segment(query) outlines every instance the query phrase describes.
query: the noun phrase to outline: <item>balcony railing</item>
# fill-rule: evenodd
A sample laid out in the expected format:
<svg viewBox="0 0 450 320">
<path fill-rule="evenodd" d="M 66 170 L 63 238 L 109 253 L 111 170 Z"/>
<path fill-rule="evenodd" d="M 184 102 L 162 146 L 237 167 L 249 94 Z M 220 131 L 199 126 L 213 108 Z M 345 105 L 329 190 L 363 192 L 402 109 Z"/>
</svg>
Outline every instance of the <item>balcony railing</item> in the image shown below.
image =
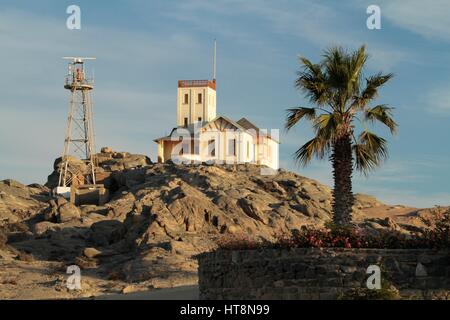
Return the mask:
<svg viewBox="0 0 450 320">
<path fill-rule="evenodd" d="M 215 81 L 205 80 L 179 80 L 178 83 L 178 87 L 182 88 L 189 87 L 205 87 L 207 86 L 213 89 L 216 89 L 216 85 Z"/>
<path fill-rule="evenodd" d="M 85 77 L 81 79 L 78 78 L 72 74 L 70 74 L 65 77 L 65 86 L 69 86 L 67 87 L 74 86 L 88 86 L 92 87 L 94 84 L 94 79 L 92 78 L 85 78 Z"/>
</svg>

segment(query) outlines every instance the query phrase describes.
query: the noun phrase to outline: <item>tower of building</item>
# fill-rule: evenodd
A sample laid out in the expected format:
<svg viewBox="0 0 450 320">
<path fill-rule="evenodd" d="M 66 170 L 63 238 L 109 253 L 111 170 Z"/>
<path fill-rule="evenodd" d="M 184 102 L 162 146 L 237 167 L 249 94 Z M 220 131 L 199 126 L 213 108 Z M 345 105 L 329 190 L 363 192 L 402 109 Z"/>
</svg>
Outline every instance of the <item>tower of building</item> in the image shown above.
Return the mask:
<svg viewBox="0 0 450 320">
<path fill-rule="evenodd" d="M 216 79 L 211 80 L 182 80 L 178 81 L 177 108 L 177 127 L 186 127 L 192 124 L 208 122 L 216 117 Z"/>
<path fill-rule="evenodd" d="M 213 61 L 212 72 L 212 80 L 182 80 L 178 81 L 177 104 L 177 127 L 186 127 L 192 124 L 201 124 L 210 121 L 216 117 L 216 41 L 214 41 Z"/>
</svg>

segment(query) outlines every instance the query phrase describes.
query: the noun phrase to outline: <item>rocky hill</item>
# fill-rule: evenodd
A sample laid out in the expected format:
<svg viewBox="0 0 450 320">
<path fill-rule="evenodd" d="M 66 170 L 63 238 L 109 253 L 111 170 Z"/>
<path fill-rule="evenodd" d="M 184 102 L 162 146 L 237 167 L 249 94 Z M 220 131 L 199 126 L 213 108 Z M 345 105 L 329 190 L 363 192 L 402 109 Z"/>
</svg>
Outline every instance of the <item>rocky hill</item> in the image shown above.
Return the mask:
<svg viewBox="0 0 450 320">
<path fill-rule="evenodd" d="M 275 176 L 260 175 L 260 167 L 252 165 L 224 166 L 179 166 L 172 164 L 153 164 L 144 156 L 124 154 L 113 156 L 112 150 L 104 150 L 99 166 L 103 170 L 105 181 L 112 190 L 112 200 L 103 206 L 87 205 L 76 207 L 63 199 L 49 199 L 49 187 L 54 185 L 60 160 L 55 162 L 55 172 L 49 176 L 48 186 L 32 185 L 26 186 L 12 180 L 0 181 L 0 298 L 70 298 L 193 284 L 197 282 L 197 265 L 193 255 L 216 247 L 217 239 L 228 234 L 243 234 L 260 239 L 273 240 L 276 235 L 287 233 L 304 225 L 321 225 L 330 219 L 331 205 L 331 189 L 315 181 L 281 169 Z M 432 225 L 434 216 L 440 209 L 419 210 L 402 206 L 388 206 L 367 195 L 356 195 L 355 218 L 357 223 L 374 231 L 389 228 L 408 233 Z M 68 291 L 65 286 L 66 266 L 76 264 L 82 268 L 82 291 Z"/>
</svg>

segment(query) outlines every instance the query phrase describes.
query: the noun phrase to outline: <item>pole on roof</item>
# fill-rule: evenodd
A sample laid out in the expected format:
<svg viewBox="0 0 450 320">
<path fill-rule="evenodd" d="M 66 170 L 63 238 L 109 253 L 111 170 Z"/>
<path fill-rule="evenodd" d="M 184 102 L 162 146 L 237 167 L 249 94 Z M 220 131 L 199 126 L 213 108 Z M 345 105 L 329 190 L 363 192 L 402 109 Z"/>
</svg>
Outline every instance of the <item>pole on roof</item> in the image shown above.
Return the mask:
<svg viewBox="0 0 450 320">
<path fill-rule="evenodd" d="M 215 82 L 216 78 L 216 39 L 214 39 L 214 43 L 213 60 L 213 79 Z"/>
</svg>

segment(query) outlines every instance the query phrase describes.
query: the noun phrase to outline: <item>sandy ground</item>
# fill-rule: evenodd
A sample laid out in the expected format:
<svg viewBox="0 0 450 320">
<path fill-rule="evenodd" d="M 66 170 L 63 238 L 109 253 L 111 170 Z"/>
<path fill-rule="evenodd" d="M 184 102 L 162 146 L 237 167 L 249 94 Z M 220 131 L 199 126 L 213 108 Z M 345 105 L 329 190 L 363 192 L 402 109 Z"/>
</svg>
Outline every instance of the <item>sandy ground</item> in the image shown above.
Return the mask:
<svg viewBox="0 0 450 320">
<path fill-rule="evenodd" d="M 66 282 L 68 276 L 64 271 L 59 268 L 58 264 L 42 261 L 34 261 L 30 262 L 18 261 L 13 261 L 5 262 L 0 260 L 0 293 L 1 299 L 9 300 L 10 299 L 30 300 L 49 299 L 86 299 L 115 300 L 168 300 L 189 299 L 194 300 L 198 299 L 198 285 L 192 285 L 160 289 L 156 288 L 152 289 L 147 288 L 143 285 L 132 285 L 119 281 L 104 280 L 99 278 L 94 272 L 88 272 L 82 271 L 81 290 L 68 290 Z M 125 287 L 132 292 L 125 294 L 122 293 Z"/>
<path fill-rule="evenodd" d="M 418 210 L 417 208 L 401 206 L 393 206 L 385 205 L 383 206 L 364 209 L 364 213 L 367 219 L 368 218 L 383 218 L 390 217 L 392 218 L 407 217 L 412 213 L 416 212 Z"/>
<path fill-rule="evenodd" d="M 93 298 L 96 300 L 198 300 L 199 294 L 198 286 L 193 285 L 191 286 L 182 286 L 173 288 L 161 289 L 156 289 L 148 291 L 137 292 L 126 294 L 120 294 L 104 295 Z"/>
</svg>

